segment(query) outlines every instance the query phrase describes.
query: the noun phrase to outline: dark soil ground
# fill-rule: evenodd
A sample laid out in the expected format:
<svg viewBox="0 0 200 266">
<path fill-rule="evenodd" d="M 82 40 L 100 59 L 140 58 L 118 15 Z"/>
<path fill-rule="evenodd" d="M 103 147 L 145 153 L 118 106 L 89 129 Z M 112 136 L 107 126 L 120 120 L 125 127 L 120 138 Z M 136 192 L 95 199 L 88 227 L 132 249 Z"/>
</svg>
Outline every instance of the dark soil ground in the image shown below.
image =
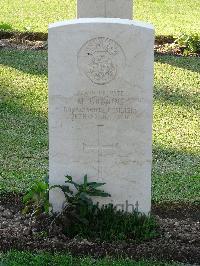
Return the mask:
<svg viewBox="0 0 200 266">
<path fill-rule="evenodd" d="M 46 215 L 42 215 L 36 219 L 28 215 L 21 215 L 22 206 L 21 197 L 16 195 L 8 195 L 0 198 L 0 250 L 4 251 L 12 249 L 23 250 L 68 251 L 76 255 L 90 255 L 96 258 L 108 255 L 116 257 L 121 256 L 127 256 L 136 260 L 141 258 L 171 261 L 175 261 L 199 265 L 200 259 L 200 206 L 196 204 L 192 205 L 188 204 L 174 204 L 168 203 L 160 205 L 153 204 L 152 211 L 159 225 L 160 236 L 154 239 L 140 243 L 127 243 L 123 242 L 117 243 L 93 242 L 89 240 L 76 238 L 70 239 L 63 235 L 58 227 L 50 235 L 48 229 L 52 219 Z"/>
<path fill-rule="evenodd" d="M 46 39 L 45 41 L 45 36 L 35 36 L 36 39 L 33 39 L 35 35 L 26 35 L 28 36 L 21 34 L 17 35 L 10 36 L 10 38 L 4 38 L 0 34 L 0 49 L 13 50 L 47 50 L 48 46 L 48 43 Z M 184 48 L 178 46 L 178 44 L 175 44 L 173 38 L 166 38 L 162 39 L 162 38 L 155 41 L 154 49 L 155 53 L 159 54 L 163 54 L 179 56 L 185 56 L 184 52 Z M 189 56 L 193 56 L 197 57 L 200 56 L 200 54 L 194 53 L 190 53 L 186 55 Z"/>
</svg>

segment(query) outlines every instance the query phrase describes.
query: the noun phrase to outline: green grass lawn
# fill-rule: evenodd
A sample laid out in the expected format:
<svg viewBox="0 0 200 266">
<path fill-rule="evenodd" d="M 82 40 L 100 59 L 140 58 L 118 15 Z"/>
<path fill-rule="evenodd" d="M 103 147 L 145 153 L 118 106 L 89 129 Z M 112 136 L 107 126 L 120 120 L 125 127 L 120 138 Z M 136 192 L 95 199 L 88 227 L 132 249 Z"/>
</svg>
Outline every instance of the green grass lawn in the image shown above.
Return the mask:
<svg viewBox="0 0 200 266">
<path fill-rule="evenodd" d="M 67 0 L 63 1 L 59 0 L 33 0 L 35 1 L 27 0 L 17 0 L 13 1 L 7 0 L 1 0 L 0 25 L 0 29 L 25 31 L 42 32 L 47 32 L 48 24 L 57 21 L 75 18 L 76 0 Z M 175 36 L 181 32 L 190 33 L 199 32 L 200 24 L 199 16 L 200 12 L 200 4 L 199 0 L 134 0 L 134 15 L 135 19 L 153 23 L 155 26 L 157 35 L 171 35 Z"/>
<path fill-rule="evenodd" d="M 199 58 L 164 56 L 156 56 L 155 69 L 154 112 L 154 122 L 153 126 L 154 130 L 153 138 L 154 142 L 153 179 L 153 198 L 155 202 L 170 201 L 189 201 L 191 202 L 199 200 L 200 182 L 200 136 L 199 138 L 200 96 L 199 92 L 200 84 L 200 62 Z M 0 193 L 7 192 L 24 192 L 28 190 L 36 178 L 47 175 L 48 169 L 48 140 L 47 117 L 47 51 L 27 51 L 23 52 L 15 51 L 0 51 L 0 113 L 1 119 L 0 124 L 1 128 L 0 141 L 1 150 L 0 157 Z"/>
<path fill-rule="evenodd" d="M 86 257 L 82 258 L 76 258 L 69 254 L 63 254 L 59 253 L 55 254 L 47 253 L 39 253 L 21 252 L 14 251 L 3 254 L 0 253 L 0 265 L 3 266 L 42 266 L 40 265 L 47 266 L 90 266 L 94 265 L 99 266 L 165 266 L 172 265 L 177 266 L 181 264 L 173 263 L 168 263 L 152 261 L 143 261 L 137 262 L 127 259 L 115 260 L 110 258 L 100 259 L 94 259 Z"/>
</svg>

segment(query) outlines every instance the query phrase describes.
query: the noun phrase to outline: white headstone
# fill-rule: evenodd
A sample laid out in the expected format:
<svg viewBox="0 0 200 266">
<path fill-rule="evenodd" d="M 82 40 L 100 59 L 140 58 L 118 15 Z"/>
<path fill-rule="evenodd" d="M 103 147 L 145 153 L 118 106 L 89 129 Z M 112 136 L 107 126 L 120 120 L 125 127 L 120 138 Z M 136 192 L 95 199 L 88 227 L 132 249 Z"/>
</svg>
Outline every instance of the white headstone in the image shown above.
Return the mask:
<svg viewBox="0 0 200 266">
<path fill-rule="evenodd" d="M 86 173 L 91 181 L 105 182 L 104 190 L 113 196 L 109 198 L 96 200 L 103 204 L 111 203 L 124 210 L 130 211 L 134 208 L 141 212 L 148 213 L 151 207 L 151 171 L 152 149 L 152 99 L 154 31 L 151 25 L 126 19 L 106 18 L 85 18 L 56 23 L 49 26 L 49 147 L 50 151 L 49 165 L 50 185 L 57 184 L 64 184 L 66 174 L 73 176 L 78 183 Z M 64 200 L 63 194 L 57 189 L 50 192 L 50 201 L 55 212 L 60 211 Z M 124 3 L 130 2 L 125 0 Z"/>
<path fill-rule="evenodd" d="M 77 17 L 80 18 L 91 18 L 98 17 L 111 18 L 132 19 L 133 17 L 133 0 L 77 0 Z"/>
</svg>

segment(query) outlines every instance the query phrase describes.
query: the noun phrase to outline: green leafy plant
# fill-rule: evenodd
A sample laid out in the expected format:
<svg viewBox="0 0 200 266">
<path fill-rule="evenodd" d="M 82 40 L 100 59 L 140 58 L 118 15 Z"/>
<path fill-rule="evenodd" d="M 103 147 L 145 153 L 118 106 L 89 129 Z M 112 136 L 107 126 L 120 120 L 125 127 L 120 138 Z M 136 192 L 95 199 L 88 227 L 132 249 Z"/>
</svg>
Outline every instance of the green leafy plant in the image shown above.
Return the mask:
<svg viewBox="0 0 200 266">
<path fill-rule="evenodd" d="M 147 216 L 137 212 L 129 213 L 118 210 L 111 204 L 100 207 L 98 203 L 97 204 L 92 201 L 92 196 L 105 197 L 111 196 L 99 188 L 106 183 L 88 182 L 87 174 L 85 176 L 82 184 L 75 183 L 71 176 L 66 176 L 67 179 L 65 185 L 55 186 L 51 187 L 54 188 L 59 187 L 64 192 L 66 199 L 66 204 L 61 213 L 57 215 L 53 222 L 62 227 L 63 233 L 69 237 L 73 237 L 77 236 L 96 240 L 98 239 L 102 241 L 116 241 L 120 240 L 131 241 L 146 240 L 154 237 L 158 235 L 157 230 L 157 225 L 155 219 L 151 216 Z"/>
<path fill-rule="evenodd" d="M 41 180 L 35 182 L 35 183 L 28 192 L 28 193 L 24 195 L 23 200 L 23 202 L 25 206 L 23 209 L 22 213 L 24 214 L 28 213 L 32 213 L 32 215 L 38 215 L 44 212 L 47 213 L 49 212 L 49 206 L 50 208 L 49 199 L 49 187 L 48 180 L 40 181 Z"/>
<path fill-rule="evenodd" d="M 175 41 L 180 47 L 181 48 L 183 49 L 183 53 L 186 55 L 190 54 L 191 53 L 199 53 L 200 51 L 200 37 L 197 33 L 189 35 L 184 33 L 183 33 L 178 36 L 178 37 Z"/>
<path fill-rule="evenodd" d="M 157 236 L 157 225 L 154 217 L 135 212 L 130 213 L 118 210 L 111 204 L 105 205 L 100 207 L 98 203 L 94 203 L 92 198 L 95 197 L 95 202 L 97 201 L 97 197 L 108 197 L 111 195 L 100 188 L 106 183 L 90 182 L 89 183 L 87 175 L 84 176 L 82 183 L 74 182 L 72 177 L 68 175 L 64 185 L 55 185 L 49 188 L 48 181 L 37 181 L 28 193 L 24 196 L 23 201 L 25 205 L 23 213 L 32 212 L 32 215 L 38 215 L 44 212 L 48 212 L 50 207 L 48 197 L 49 190 L 52 189 L 58 188 L 62 190 L 65 196 L 66 201 L 63 208 L 62 212 L 57 214 L 53 219 L 49 229 L 50 233 L 54 227 L 54 225 L 59 226 L 65 235 L 69 237 L 73 237 L 78 236 L 83 238 L 87 238 L 95 240 L 108 241 L 137 241 L 150 239 Z"/>
<path fill-rule="evenodd" d="M 85 225 L 89 223 L 88 218 L 90 215 L 95 216 L 97 212 L 98 208 L 98 204 L 94 204 L 91 197 L 109 197 L 109 194 L 100 189 L 101 186 L 105 185 L 105 183 L 92 182 L 88 182 L 88 178 L 86 174 L 84 177 L 83 184 L 79 184 L 73 181 L 72 177 L 67 175 L 66 178 L 65 185 L 56 185 L 51 187 L 51 189 L 56 188 L 60 188 L 63 192 L 65 196 L 66 202 L 62 212 L 57 217 L 59 217 L 61 224 L 63 220 L 64 226 L 69 228 L 71 224 L 77 224 L 77 225 L 81 224 Z"/>
</svg>

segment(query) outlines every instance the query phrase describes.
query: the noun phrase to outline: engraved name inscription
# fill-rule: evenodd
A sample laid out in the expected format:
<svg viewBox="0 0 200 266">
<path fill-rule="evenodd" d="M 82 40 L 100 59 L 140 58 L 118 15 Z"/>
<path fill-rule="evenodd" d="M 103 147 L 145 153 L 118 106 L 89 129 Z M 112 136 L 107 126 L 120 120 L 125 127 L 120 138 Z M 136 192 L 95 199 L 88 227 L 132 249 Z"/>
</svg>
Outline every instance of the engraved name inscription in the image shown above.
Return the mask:
<svg viewBox="0 0 200 266">
<path fill-rule="evenodd" d="M 64 108 L 65 117 L 73 121 L 76 120 L 87 120 L 87 119 L 91 120 L 95 119 L 100 120 L 133 120 L 137 117 L 141 116 L 144 112 L 141 107 L 139 109 L 138 107 L 144 100 L 143 98 L 131 97 L 126 94 L 125 90 L 112 91 L 100 90 L 95 91 L 91 90 L 86 90 L 84 91 L 80 91 L 72 97 L 65 99 Z"/>
<path fill-rule="evenodd" d="M 101 85 L 108 83 L 115 79 L 118 71 L 119 65 L 122 65 L 125 59 L 124 53 L 121 47 L 118 43 L 111 39 L 103 37 L 98 37 L 92 39 L 88 41 L 83 45 L 79 51 L 78 56 L 78 64 L 80 71 L 86 75 L 93 83 Z"/>
</svg>

